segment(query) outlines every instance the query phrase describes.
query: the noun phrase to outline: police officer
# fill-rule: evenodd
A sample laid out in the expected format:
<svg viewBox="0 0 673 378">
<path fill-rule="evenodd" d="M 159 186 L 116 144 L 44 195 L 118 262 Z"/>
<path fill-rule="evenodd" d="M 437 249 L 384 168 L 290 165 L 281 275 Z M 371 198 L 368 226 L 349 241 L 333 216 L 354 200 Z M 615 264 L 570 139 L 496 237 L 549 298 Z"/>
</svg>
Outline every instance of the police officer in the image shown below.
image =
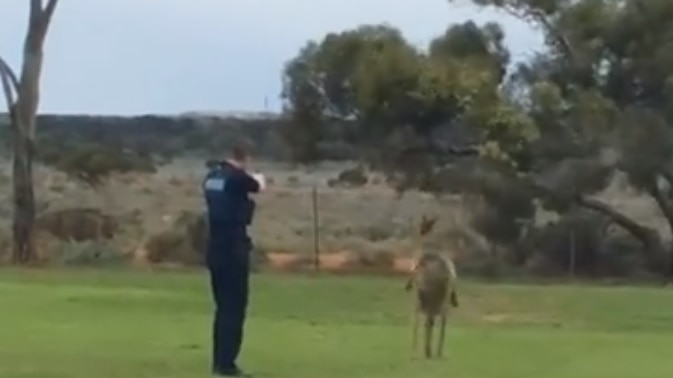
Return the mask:
<svg viewBox="0 0 673 378">
<path fill-rule="evenodd" d="M 213 374 L 220 376 L 246 376 L 235 363 L 241 348 L 248 299 L 251 241 L 246 229 L 253 219 L 255 204 L 248 194 L 259 192 L 263 184 L 263 178 L 248 174 L 245 169 L 248 157 L 245 147 L 237 146 L 232 151 L 230 158 L 217 164 L 210 164 L 210 169 L 203 183 L 203 190 L 207 208 L 209 228 L 206 256 L 206 261 L 210 275 L 212 291 L 216 308 L 213 329 L 213 359 L 212 366 Z"/>
</svg>

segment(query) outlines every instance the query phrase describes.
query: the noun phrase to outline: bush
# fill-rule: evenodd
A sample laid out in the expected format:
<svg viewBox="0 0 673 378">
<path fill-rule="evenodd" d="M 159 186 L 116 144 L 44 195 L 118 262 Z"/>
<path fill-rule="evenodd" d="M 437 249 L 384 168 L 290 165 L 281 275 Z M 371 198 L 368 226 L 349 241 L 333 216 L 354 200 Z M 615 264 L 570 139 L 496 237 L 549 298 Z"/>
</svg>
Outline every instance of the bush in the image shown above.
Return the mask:
<svg viewBox="0 0 673 378">
<path fill-rule="evenodd" d="M 9 262 L 11 255 L 11 239 L 10 235 L 2 230 L 0 230 L 0 263 Z"/>
<path fill-rule="evenodd" d="M 47 232 L 58 239 L 64 241 L 68 241 L 73 240 L 79 242 L 89 240 L 110 239 L 115 235 L 119 228 L 119 222 L 113 217 L 103 213 L 100 209 L 90 208 L 72 208 L 46 212 L 39 216 L 36 222 L 38 230 Z"/>
<path fill-rule="evenodd" d="M 491 251 L 493 252 L 476 254 L 467 259 L 461 260 L 459 267 L 460 272 L 467 275 L 472 275 L 489 279 L 497 279 L 502 277 L 514 270 L 512 267 L 507 265 L 502 257 L 495 251 Z"/>
<path fill-rule="evenodd" d="M 619 277 L 623 277 L 639 275 L 645 271 L 647 265 L 642 253 L 642 244 L 629 235 L 622 234 L 607 236 L 598 252 L 598 260 L 600 263 L 597 268 L 599 276 Z"/>
<path fill-rule="evenodd" d="M 387 222 L 387 224 L 370 225 L 365 227 L 361 232 L 362 237 L 367 240 L 373 242 L 378 242 L 393 238 L 396 233 L 395 225 L 391 222 Z"/>
<path fill-rule="evenodd" d="M 268 265 L 269 261 L 268 253 L 264 249 L 254 245 L 251 251 L 250 250 L 251 256 L 251 271 L 255 272 L 259 271 L 261 267 Z"/>
<path fill-rule="evenodd" d="M 567 274 L 570 268 L 572 251 L 574 247 L 574 254 L 575 274 L 586 277 L 625 276 L 635 274 L 645 266 L 644 255 L 639 253 L 641 248 L 638 242 L 631 237 L 622 233 L 608 234 L 610 223 L 606 218 L 593 212 L 582 210 L 568 212 L 557 221 L 533 230 L 521 247 L 527 250 L 528 260 L 526 264 L 531 273 L 548 275 L 553 274 Z"/>
<path fill-rule="evenodd" d="M 152 236 L 145 245 L 146 255 L 149 262 L 154 263 L 179 263 L 189 265 L 201 265 L 205 262 L 203 254 L 193 248 L 191 241 L 186 232 L 174 229 L 171 229 Z"/>
<path fill-rule="evenodd" d="M 360 251 L 357 255 L 357 263 L 358 267 L 368 268 L 373 269 L 392 270 L 395 264 L 395 258 L 394 254 L 389 252 L 383 251 L 374 251 L 370 252 Z"/>
<path fill-rule="evenodd" d="M 188 242 L 193 250 L 198 251 L 205 251 L 206 248 L 208 228 L 207 230 L 207 221 L 205 213 L 195 213 L 184 211 L 176 219 L 173 226 L 173 229 L 184 230 L 188 239 Z"/>
<path fill-rule="evenodd" d="M 131 172 L 152 173 L 156 172 L 156 166 L 151 156 L 130 151 L 118 149 L 100 144 L 85 144 L 57 152 L 52 152 L 52 154 L 46 162 L 53 165 L 59 170 L 65 173 L 70 177 L 81 181 L 92 186 L 99 186 L 105 178 L 114 173 L 126 173 Z"/>
<path fill-rule="evenodd" d="M 147 253 L 147 259 L 152 263 L 176 263 L 194 266 L 195 265 L 203 265 L 205 262 L 205 253 L 207 246 L 207 221 L 204 213 L 183 212 L 176 219 L 170 229 L 152 236 L 145 245 L 145 249 Z M 251 253 L 251 269 L 256 271 L 259 266 L 267 263 L 267 258 L 266 253 L 262 250 L 253 246 Z"/>
<path fill-rule="evenodd" d="M 332 179 L 327 182 L 331 186 L 354 187 L 360 187 L 366 185 L 368 182 L 368 178 L 366 170 L 361 166 L 345 170 L 340 173 L 336 179 Z"/>
<path fill-rule="evenodd" d="M 55 247 L 50 250 L 46 260 L 50 263 L 68 266 L 119 266 L 124 264 L 125 258 L 123 254 L 107 245 L 96 241 L 84 241 L 82 242 L 58 242 Z"/>
</svg>

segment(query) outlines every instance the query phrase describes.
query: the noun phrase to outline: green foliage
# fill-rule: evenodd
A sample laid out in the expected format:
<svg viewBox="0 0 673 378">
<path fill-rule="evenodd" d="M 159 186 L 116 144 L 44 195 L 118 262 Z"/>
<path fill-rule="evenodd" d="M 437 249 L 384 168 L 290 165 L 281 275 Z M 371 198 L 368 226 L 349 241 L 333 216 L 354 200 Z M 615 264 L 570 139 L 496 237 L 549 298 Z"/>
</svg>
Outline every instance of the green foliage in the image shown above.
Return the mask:
<svg viewBox="0 0 673 378">
<path fill-rule="evenodd" d="M 473 0 L 476 5 L 494 7 L 530 23 L 545 35 L 545 49 L 528 61 L 521 62 L 508 73 L 509 53 L 504 44 L 504 31 L 495 23 L 478 26 L 472 21 L 451 26 L 424 49 L 415 48 L 390 26 L 367 26 L 326 36 L 321 42 L 311 42 L 294 61 L 302 61 L 312 74 L 294 75 L 291 69 L 286 70 L 287 86 L 309 82 L 312 89 L 290 99 L 287 110 L 301 115 L 303 103 L 320 104 L 313 108 L 311 129 L 319 129 L 320 120 L 329 117 L 348 117 L 358 125 L 354 139 L 368 152 L 361 157 L 373 168 L 387 173 L 391 184 L 401 190 L 415 188 L 437 193 L 463 193 L 478 198 L 482 207 L 475 219 L 475 227 L 496 245 L 515 248 L 522 234 L 514 219 L 531 220 L 535 202 L 561 214 L 584 207 L 605 216 L 640 241 L 646 254 L 657 255 L 664 249 L 656 232 L 609 205 L 589 199 L 604 189 L 616 173 L 625 173 L 632 187 L 652 196 L 673 228 L 673 59 L 673 3 L 669 0 L 626 0 L 621 2 L 605 0 Z M 478 156 L 455 157 L 461 146 L 475 150 Z M 669 272 L 673 276 L 673 257 L 671 253 Z"/>
<path fill-rule="evenodd" d="M 657 113 L 643 109 L 628 109 L 620 123 L 619 148 L 624 157 L 620 162 L 620 168 L 629 173 L 630 181 L 636 188 L 647 191 L 656 186 L 657 179 L 661 176 L 667 180 L 673 172 L 673 129 Z M 631 126 L 638 123 L 638 127 Z"/>
<path fill-rule="evenodd" d="M 510 0 L 476 0 L 477 4 L 498 7 L 541 28 L 546 37 L 546 50 L 531 61 L 519 65 L 510 79 L 512 87 L 521 89 L 517 101 L 538 127 L 541 136 L 530 145 L 529 156 L 534 157 L 533 173 L 529 178 L 546 205 L 561 212 L 588 204 L 583 198 L 601 191 L 615 172 L 625 172 L 633 187 L 652 195 L 673 228 L 673 196 L 661 188 L 661 182 L 671 187 L 673 156 L 671 126 L 673 119 L 669 84 L 673 75 L 671 36 L 673 32 L 673 3 L 664 0 L 616 2 L 612 1 Z M 589 207 L 610 218 L 637 238 L 648 248 L 661 249 L 650 241 L 651 230 L 605 204 Z M 673 255 L 669 272 L 673 275 Z"/>
<path fill-rule="evenodd" d="M 430 43 L 428 51 L 421 51 L 405 40 L 398 30 L 384 25 L 369 25 L 338 33 L 329 34 L 319 42 L 310 41 L 287 65 L 283 75 L 286 110 L 289 115 L 287 140 L 297 155 L 309 157 L 304 151 L 313 151 L 320 140 L 321 121 L 334 117 L 354 120 L 357 124 L 354 140 L 371 151 L 369 158 L 374 161 L 391 148 L 403 151 L 415 141 L 399 136 L 400 129 L 408 128 L 426 144 L 432 141 L 436 132 L 457 127 L 457 123 L 470 123 L 483 132 L 485 139 L 494 132 L 507 133 L 509 129 L 526 128 L 526 135 L 535 133 L 530 122 L 513 114 L 501 102 L 498 90 L 509 55 L 503 44 L 504 35 L 497 25 L 489 24 L 481 28 L 471 22 L 448 28 L 446 33 Z M 517 149 L 523 143 L 517 139 L 514 132 L 508 132 L 513 140 L 507 142 Z M 488 117 L 487 113 L 494 113 L 496 117 Z"/>
<path fill-rule="evenodd" d="M 315 82 L 317 78 L 312 65 L 316 55 L 316 44 L 308 44 L 295 59 L 287 64 L 283 81 L 283 91 L 282 95 L 285 100 L 293 104 L 292 111 L 287 113 L 281 129 L 282 137 L 291 149 L 292 160 L 299 162 L 310 162 L 319 159 L 317 146 L 322 133 L 320 129 L 323 118 L 324 105 Z"/>
<path fill-rule="evenodd" d="M 152 157 L 148 155 L 143 155 L 128 151 L 120 151 L 104 145 L 89 144 L 87 145 L 81 145 L 70 150 L 65 151 L 52 162 L 56 168 L 64 172 L 70 176 L 94 187 L 101 185 L 105 178 L 114 173 L 126 173 L 131 172 L 154 173 L 156 170 Z"/>
<path fill-rule="evenodd" d="M 510 53 L 504 44 L 505 34 L 501 26 L 496 23 L 487 23 L 481 28 L 472 21 L 450 26 L 441 37 L 434 39 L 429 46 L 429 55 L 434 59 L 441 60 L 453 60 L 458 59 L 469 62 L 473 66 L 479 66 L 484 71 L 497 73 L 498 81 L 504 80 L 507 65 L 510 61 Z"/>
</svg>

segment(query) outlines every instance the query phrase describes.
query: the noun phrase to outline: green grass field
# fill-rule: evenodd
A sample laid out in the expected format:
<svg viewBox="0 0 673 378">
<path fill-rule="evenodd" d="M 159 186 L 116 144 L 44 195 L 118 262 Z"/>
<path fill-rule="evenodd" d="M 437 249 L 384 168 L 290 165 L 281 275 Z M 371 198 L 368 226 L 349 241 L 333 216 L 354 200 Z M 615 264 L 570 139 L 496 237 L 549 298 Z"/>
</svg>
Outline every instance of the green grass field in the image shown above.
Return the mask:
<svg viewBox="0 0 673 378">
<path fill-rule="evenodd" d="M 483 378 L 660 378 L 673 376 L 673 294 L 670 290 L 649 288 L 608 288 L 569 286 L 524 286 L 463 283 L 462 305 L 450 322 L 446 358 L 434 362 L 410 359 L 409 298 L 402 290 L 403 282 L 398 279 L 256 275 L 242 365 L 259 377 L 390 378 L 426 377 Z M 208 377 L 211 315 L 211 304 L 205 274 L 92 271 L 0 270 L 0 378 L 85 378 L 121 377 L 183 378 Z"/>
</svg>

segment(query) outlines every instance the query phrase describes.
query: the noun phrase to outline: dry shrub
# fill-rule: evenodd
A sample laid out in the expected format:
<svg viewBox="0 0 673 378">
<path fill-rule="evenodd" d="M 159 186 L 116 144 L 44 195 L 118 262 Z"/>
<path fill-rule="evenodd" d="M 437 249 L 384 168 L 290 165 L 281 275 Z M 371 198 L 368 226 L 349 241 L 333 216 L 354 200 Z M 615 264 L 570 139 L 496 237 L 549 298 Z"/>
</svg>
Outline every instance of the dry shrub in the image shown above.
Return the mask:
<svg viewBox="0 0 673 378">
<path fill-rule="evenodd" d="M 366 171 L 363 167 L 354 167 L 356 168 L 347 169 L 341 172 L 336 178 L 328 180 L 328 185 L 331 187 L 346 187 L 353 188 L 365 186 L 369 182 L 369 178 Z"/>
<path fill-rule="evenodd" d="M 314 266 L 314 261 L 311 256 L 298 254 L 284 253 L 271 253 L 266 255 L 269 262 L 274 268 L 286 271 L 300 271 L 309 269 Z"/>
<path fill-rule="evenodd" d="M 61 210 L 49 211 L 39 216 L 36 223 L 38 230 L 47 232 L 59 240 L 80 242 L 85 240 L 110 239 L 114 236 L 119 229 L 119 222 L 113 217 L 103 213 L 100 209 L 90 208 L 71 208 Z"/>
<path fill-rule="evenodd" d="M 64 241 L 56 242 L 48 252 L 46 258 L 49 263 L 68 266 L 116 266 L 121 265 L 125 262 L 125 258 L 124 254 L 105 243 L 89 240 L 80 242 Z"/>
<path fill-rule="evenodd" d="M 0 172 L 0 185 L 4 186 L 7 185 L 11 184 L 12 180 L 10 176 L 7 172 L 1 171 Z"/>
<path fill-rule="evenodd" d="M 183 229 L 186 233 L 186 235 L 192 248 L 199 251 L 205 251 L 207 240 L 207 222 L 205 213 L 198 213 L 183 211 L 175 220 L 173 228 Z"/>
<path fill-rule="evenodd" d="M 144 248 L 147 254 L 147 260 L 151 263 L 176 263 L 188 265 L 202 265 L 204 262 L 205 252 L 207 245 L 207 221 L 204 213 L 197 213 L 184 211 L 175 220 L 169 230 L 164 231 L 152 236 L 148 241 Z M 253 269 L 257 269 L 259 265 L 265 264 L 267 260 L 264 252 L 255 248 L 251 252 L 251 261 Z"/>
<path fill-rule="evenodd" d="M 147 260 L 151 263 L 179 263 L 189 265 L 199 265 L 204 263 L 203 253 L 199 254 L 199 251 L 194 249 L 188 236 L 184 230 L 170 229 L 154 235 L 149 239 L 145 246 Z"/>
<path fill-rule="evenodd" d="M 182 179 L 178 177 L 173 176 L 168 180 L 168 184 L 175 187 L 179 187 L 178 188 L 183 186 L 186 184 L 185 180 Z"/>
<path fill-rule="evenodd" d="M 192 197 L 200 195 L 200 187 L 196 186 L 187 186 L 183 188 L 182 187 L 184 195 L 187 197 Z"/>
<path fill-rule="evenodd" d="M 291 186 L 298 186 L 300 183 L 300 181 L 298 177 L 293 175 L 287 178 L 287 184 L 289 184 Z"/>
<path fill-rule="evenodd" d="M 326 271 L 342 272 L 355 271 L 369 271 L 387 272 L 395 270 L 395 258 L 393 254 L 382 251 L 375 252 L 355 251 L 344 251 L 322 254 L 320 257 L 320 268 Z M 285 271 L 299 271 L 314 270 L 314 256 L 307 254 L 279 253 L 272 253 L 268 255 L 272 266 L 277 269 Z"/>
<path fill-rule="evenodd" d="M 3 230 L 0 230 L 0 263 L 4 263 L 9 262 L 11 255 L 10 257 L 11 242 L 11 238 L 9 234 Z"/>
<path fill-rule="evenodd" d="M 151 236 L 145 246 L 148 261 L 152 263 L 177 263 L 189 265 L 199 265 L 203 264 L 206 239 L 206 224 L 204 215 L 190 212 L 182 212 L 175 220 L 169 229 Z"/>
<path fill-rule="evenodd" d="M 185 211 L 177 216 L 170 229 L 155 235 L 151 237 L 145 246 L 148 261 L 152 263 L 177 263 L 189 265 L 200 265 L 204 263 L 205 252 L 207 247 L 208 227 L 207 221 L 204 213 L 197 213 Z M 267 261 L 266 254 L 262 250 L 255 248 L 251 252 L 251 258 L 252 268 L 256 270 L 258 266 L 265 264 Z"/>
<path fill-rule="evenodd" d="M 129 173 L 124 173 L 116 176 L 116 178 L 119 182 L 128 186 L 129 185 L 135 184 L 138 180 L 138 175 Z"/>
<path fill-rule="evenodd" d="M 394 226 L 390 224 L 382 225 L 371 225 L 364 227 L 361 231 L 363 238 L 369 241 L 373 242 L 377 242 L 393 238 L 395 235 L 395 231 Z"/>
<path fill-rule="evenodd" d="M 64 193 L 66 189 L 65 185 L 62 183 L 53 183 L 51 184 L 50 184 L 48 189 L 52 192 L 57 193 Z"/>
<path fill-rule="evenodd" d="M 135 208 L 125 213 L 119 217 L 119 221 L 128 226 L 128 225 L 137 226 L 142 225 L 143 219 L 143 211 L 139 208 Z"/>
<path fill-rule="evenodd" d="M 322 254 L 319 257 L 320 268 L 326 270 L 330 270 L 335 271 L 342 270 L 346 269 L 347 270 L 357 266 L 357 259 L 352 253 L 348 252 L 334 252 L 330 253 Z M 310 261 L 314 261 L 314 257 L 312 257 Z"/>
<path fill-rule="evenodd" d="M 391 253 L 384 251 L 362 251 L 357 254 L 357 262 L 359 267 L 370 269 L 383 270 L 393 270 L 395 266 L 395 256 Z"/>
<path fill-rule="evenodd" d="M 156 173 L 156 167 L 151 155 L 137 153 L 131 150 L 119 149 L 108 145 L 91 143 L 84 143 L 59 151 L 52 151 L 55 155 L 45 162 L 52 164 L 59 170 L 74 178 L 92 186 L 101 185 L 105 179 L 116 173 L 128 173 L 132 172 L 149 173 Z"/>
</svg>

